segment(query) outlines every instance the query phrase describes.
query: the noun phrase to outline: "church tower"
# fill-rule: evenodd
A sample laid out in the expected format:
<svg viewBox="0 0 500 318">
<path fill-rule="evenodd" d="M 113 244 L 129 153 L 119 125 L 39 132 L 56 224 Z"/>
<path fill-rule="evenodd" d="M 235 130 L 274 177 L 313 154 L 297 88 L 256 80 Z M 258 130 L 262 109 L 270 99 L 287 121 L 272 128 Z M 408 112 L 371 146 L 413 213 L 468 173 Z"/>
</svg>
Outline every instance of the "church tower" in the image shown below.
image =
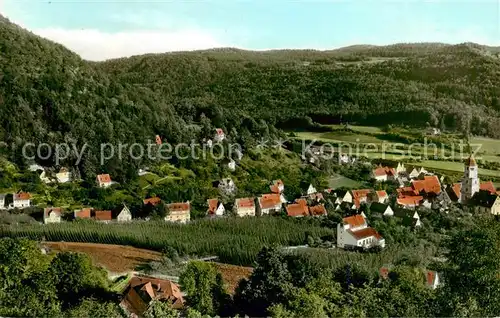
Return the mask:
<svg viewBox="0 0 500 318">
<path fill-rule="evenodd" d="M 478 175 L 478 167 L 472 155 L 466 160 L 464 171 L 464 176 L 461 183 L 461 194 L 460 203 L 466 203 L 472 198 L 475 193 L 479 192 L 480 188 L 480 181 Z"/>
</svg>

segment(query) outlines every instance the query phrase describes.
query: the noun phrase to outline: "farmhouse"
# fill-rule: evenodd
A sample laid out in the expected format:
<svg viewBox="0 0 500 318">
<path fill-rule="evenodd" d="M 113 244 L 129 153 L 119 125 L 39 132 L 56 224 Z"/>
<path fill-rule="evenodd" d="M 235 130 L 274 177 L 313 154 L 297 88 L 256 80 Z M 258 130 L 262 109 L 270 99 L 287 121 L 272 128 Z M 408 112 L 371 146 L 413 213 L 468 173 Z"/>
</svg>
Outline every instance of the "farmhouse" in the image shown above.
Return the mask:
<svg viewBox="0 0 500 318">
<path fill-rule="evenodd" d="M 254 216 L 256 215 L 256 211 L 255 202 L 254 198 L 240 198 L 235 200 L 235 204 L 234 207 L 236 215 L 240 217 L 249 216 Z"/>
<path fill-rule="evenodd" d="M 280 194 L 274 193 L 270 194 L 265 194 L 260 197 L 258 201 L 259 203 L 259 211 L 260 215 L 266 215 L 280 212 L 282 207 L 282 202 Z"/>
<path fill-rule="evenodd" d="M 123 298 L 120 304 L 121 308 L 128 312 L 130 317 L 143 317 L 151 301 L 160 301 L 170 303 L 173 309 L 182 309 L 184 306 L 184 300 L 182 294 L 178 285 L 168 280 L 164 280 L 151 277 L 141 276 L 133 276 L 128 285 L 125 289 Z"/>
<path fill-rule="evenodd" d="M 12 207 L 22 209 L 30 206 L 31 204 L 31 199 L 32 197 L 30 193 L 24 192 L 21 192 L 13 194 L 13 200 Z"/>
<path fill-rule="evenodd" d="M 361 215 L 354 215 L 349 217 L 343 218 L 342 222 L 337 224 L 337 246 L 340 248 L 368 248 L 376 246 L 385 247 L 385 241 L 376 230 L 368 226 L 365 218 Z"/>
<path fill-rule="evenodd" d="M 208 207 L 207 214 L 208 215 L 213 217 L 214 216 L 223 216 L 223 215 L 225 211 L 224 205 L 216 198 L 212 199 L 207 200 Z"/>
<path fill-rule="evenodd" d="M 61 221 L 62 208 L 56 208 L 50 207 L 52 208 L 45 208 L 44 211 L 43 216 L 43 220 L 45 224 L 54 223 L 60 223 Z"/>
<path fill-rule="evenodd" d="M 183 203 L 172 203 L 167 205 L 169 213 L 168 214 L 165 218 L 165 221 L 173 222 L 186 223 L 190 221 L 190 201 Z"/>
<path fill-rule="evenodd" d="M 97 175 L 96 180 L 98 187 L 102 188 L 106 188 L 112 185 L 112 181 L 110 175 L 108 174 L 99 174 L 101 175 Z"/>
</svg>

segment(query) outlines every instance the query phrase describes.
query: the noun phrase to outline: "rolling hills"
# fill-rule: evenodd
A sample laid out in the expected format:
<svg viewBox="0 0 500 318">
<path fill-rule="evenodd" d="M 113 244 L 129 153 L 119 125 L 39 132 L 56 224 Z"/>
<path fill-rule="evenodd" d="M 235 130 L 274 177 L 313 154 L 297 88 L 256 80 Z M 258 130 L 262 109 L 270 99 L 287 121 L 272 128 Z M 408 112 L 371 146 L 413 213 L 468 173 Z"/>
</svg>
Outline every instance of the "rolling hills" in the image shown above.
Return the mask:
<svg viewBox="0 0 500 318">
<path fill-rule="evenodd" d="M 336 123 L 341 120 L 374 126 L 390 124 L 430 125 L 495 137 L 500 137 L 500 59 L 496 48 L 469 43 L 450 45 L 437 43 L 401 44 L 380 47 L 362 45 L 327 51 L 301 50 L 283 50 L 256 52 L 230 48 L 137 56 L 96 63 L 82 60 L 79 56 L 60 45 L 39 37 L 2 18 L 0 22 L 0 139 L 13 147 L 3 150 L 5 155 L 18 164 L 24 163 L 20 151 L 24 142 L 71 142 L 96 148 L 102 143 L 145 143 L 157 134 L 174 143 L 207 137 L 215 127 L 222 127 L 234 141 L 246 144 L 257 138 L 280 133 L 274 128 L 307 127 L 315 122 Z M 110 171 L 125 178 L 132 178 L 137 167 L 146 163 L 126 159 L 111 161 L 101 167 L 96 153 L 87 153 L 79 166 L 83 176 L 92 176 L 101 171 Z M 72 153 L 67 162 L 75 163 L 76 154 Z M 50 155 L 45 164 L 52 164 Z"/>
</svg>

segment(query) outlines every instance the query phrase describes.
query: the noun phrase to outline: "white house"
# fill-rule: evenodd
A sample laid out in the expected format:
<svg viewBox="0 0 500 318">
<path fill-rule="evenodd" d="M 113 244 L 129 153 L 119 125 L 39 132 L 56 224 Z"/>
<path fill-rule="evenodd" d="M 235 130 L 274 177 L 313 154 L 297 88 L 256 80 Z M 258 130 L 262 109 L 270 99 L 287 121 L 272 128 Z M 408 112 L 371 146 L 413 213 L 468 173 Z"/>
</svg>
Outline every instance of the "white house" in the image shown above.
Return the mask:
<svg viewBox="0 0 500 318">
<path fill-rule="evenodd" d="M 343 218 L 342 222 L 337 224 L 337 246 L 340 248 L 368 248 L 376 246 L 385 247 L 385 241 L 376 230 L 368 226 L 365 218 L 361 215 L 354 215 L 349 217 Z"/>
<path fill-rule="evenodd" d="M 52 208 L 46 208 L 44 209 L 43 220 L 45 224 L 54 223 L 60 223 L 61 221 L 61 208 L 56 208 L 50 207 Z"/>
<path fill-rule="evenodd" d="M 22 192 L 17 193 L 13 194 L 13 200 L 12 207 L 15 208 L 20 208 L 20 209 L 28 207 L 31 205 L 31 198 L 32 198 L 30 193 Z"/>
<path fill-rule="evenodd" d="M 71 181 L 72 175 L 70 171 L 66 168 L 62 167 L 56 175 L 56 179 L 58 183 L 66 183 Z"/>
<path fill-rule="evenodd" d="M 220 142 L 224 140 L 226 136 L 225 135 L 224 131 L 222 129 L 218 128 L 217 127 L 216 132 L 214 138 L 214 139 L 216 142 Z"/>
<path fill-rule="evenodd" d="M 172 203 L 167 205 L 169 212 L 167 216 L 165 217 L 165 221 L 173 222 L 186 223 L 190 221 L 190 203 L 189 201 L 185 203 Z"/>
<path fill-rule="evenodd" d="M 223 216 L 225 211 L 225 208 L 223 204 L 216 198 L 212 199 L 207 200 L 208 207 L 207 214 L 210 216 Z"/>
<path fill-rule="evenodd" d="M 317 193 L 317 191 L 315 187 L 311 184 L 310 184 L 307 190 L 307 195 L 311 195 L 312 194 Z"/>
<path fill-rule="evenodd" d="M 256 215 L 256 211 L 255 202 L 254 198 L 240 198 L 235 200 L 235 204 L 234 206 L 235 212 L 239 217 L 250 216 L 254 216 Z"/>
<path fill-rule="evenodd" d="M 119 222 L 127 222 L 132 220 L 132 216 L 131 212 L 128 207 L 124 204 L 121 210 L 119 210 L 116 216 L 116 220 Z"/>
<path fill-rule="evenodd" d="M 110 175 L 108 174 L 99 174 L 101 175 L 97 175 L 96 180 L 98 187 L 105 188 L 106 188 L 112 185 L 112 181 Z"/>
</svg>

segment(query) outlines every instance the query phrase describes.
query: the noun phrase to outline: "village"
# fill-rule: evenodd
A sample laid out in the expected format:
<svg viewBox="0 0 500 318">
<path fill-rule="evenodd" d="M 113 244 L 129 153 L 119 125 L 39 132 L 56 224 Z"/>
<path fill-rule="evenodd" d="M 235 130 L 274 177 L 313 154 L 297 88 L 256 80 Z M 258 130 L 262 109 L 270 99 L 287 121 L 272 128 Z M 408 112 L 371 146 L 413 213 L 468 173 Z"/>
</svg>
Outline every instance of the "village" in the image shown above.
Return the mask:
<svg viewBox="0 0 500 318">
<path fill-rule="evenodd" d="M 206 218 L 239 217 L 256 217 L 268 215 L 282 215 L 292 218 L 315 217 L 327 216 L 329 210 L 342 216 L 342 221 L 337 224 L 337 234 L 336 247 L 344 249 L 358 249 L 385 248 L 385 240 L 375 229 L 369 226 L 366 213 L 379 216 L 400 218 L 404 225 L 416 229 L 422 225 L 418 211 L 420 207 L 446 213 L 453 203 L 471 207 L 479 213 L 500 215 L 500 206 L 499 193 L 491 181 L 481 182 L 478 175 L 478 166 L 472 154 L 465 162 L 463 177 L 459 183 L 443 184 L 444 177 L 436 175 L 423 168 L 407 167 L 401 161 L 394 167 L 378 165 L 373 167 L 370 177 L 377 184 L 391 183 L 397 186 L 393 193 L 389 193 L 385 190 L 363 189 L 328 188 L 318 190 L 312 183 L 303 189 L 302 197 L 290 198 L 285 197 L 285 184 L 281 179 L 269 182 L 269 192 L 253 197 L 235 197 L 237 190 L 235 183 L 231 178 L 224 178 L 212 184 L 218 190 L 221 196 L 234 198 L 232 209 L 227 209 L 221 199 L 216 197 L 206 199 Z M 61 207 L 44 207 L 42 223 L 51 224 L 74 220 L 93 220 L 97 222 L 108 223 L 130 222 L 137 219 L 125 203 L 110 210 L 102 210 L 86 207 L 71 211 L 71 217 L 67 217 L 69 212 Z M 169 202 L 164 198 L 154 196 L 143 199 L 142 210 L 149 211 L 159 209 L 164 221 L 184 224 L 191 221 L 191 202 Z M 44 183 L 67 183 L 72 181 L 72 173 L 66 168 L 60 168 L 57 173 L 48 174 L 46 169 L 34 164 L 30 169 L 34 171 L 41 171 L 39 178 Z M 21 191 L 12 195 L 12 202 L 7 205 L 5 200 L 8 194 L 0 194 L 0 206 L 4 209 L 24 209 L 33 205 L 31 193 Z M 95 186 L 105 189 L 109 188 L 115 183 L 109 174 L 98 174 L 95 180 Z M 222 129 L 216 129 L 214 142 L 221 142 L 226 138 Z M 339 155 L 339 162 L 346 165 L 355 162 L 344 155 Z M 231 170 L 236 169 L 235 161 L 231 160 L 228 164 Z M 156 136 L 156 144 L 162 144 L 161 138 Z M 141 218 L 147 222 L 149 217 Z M 139 170 L 139 175 L 146 173 Z M 208 144 L 213 145 L 209 139 Z"/>
</svg>

